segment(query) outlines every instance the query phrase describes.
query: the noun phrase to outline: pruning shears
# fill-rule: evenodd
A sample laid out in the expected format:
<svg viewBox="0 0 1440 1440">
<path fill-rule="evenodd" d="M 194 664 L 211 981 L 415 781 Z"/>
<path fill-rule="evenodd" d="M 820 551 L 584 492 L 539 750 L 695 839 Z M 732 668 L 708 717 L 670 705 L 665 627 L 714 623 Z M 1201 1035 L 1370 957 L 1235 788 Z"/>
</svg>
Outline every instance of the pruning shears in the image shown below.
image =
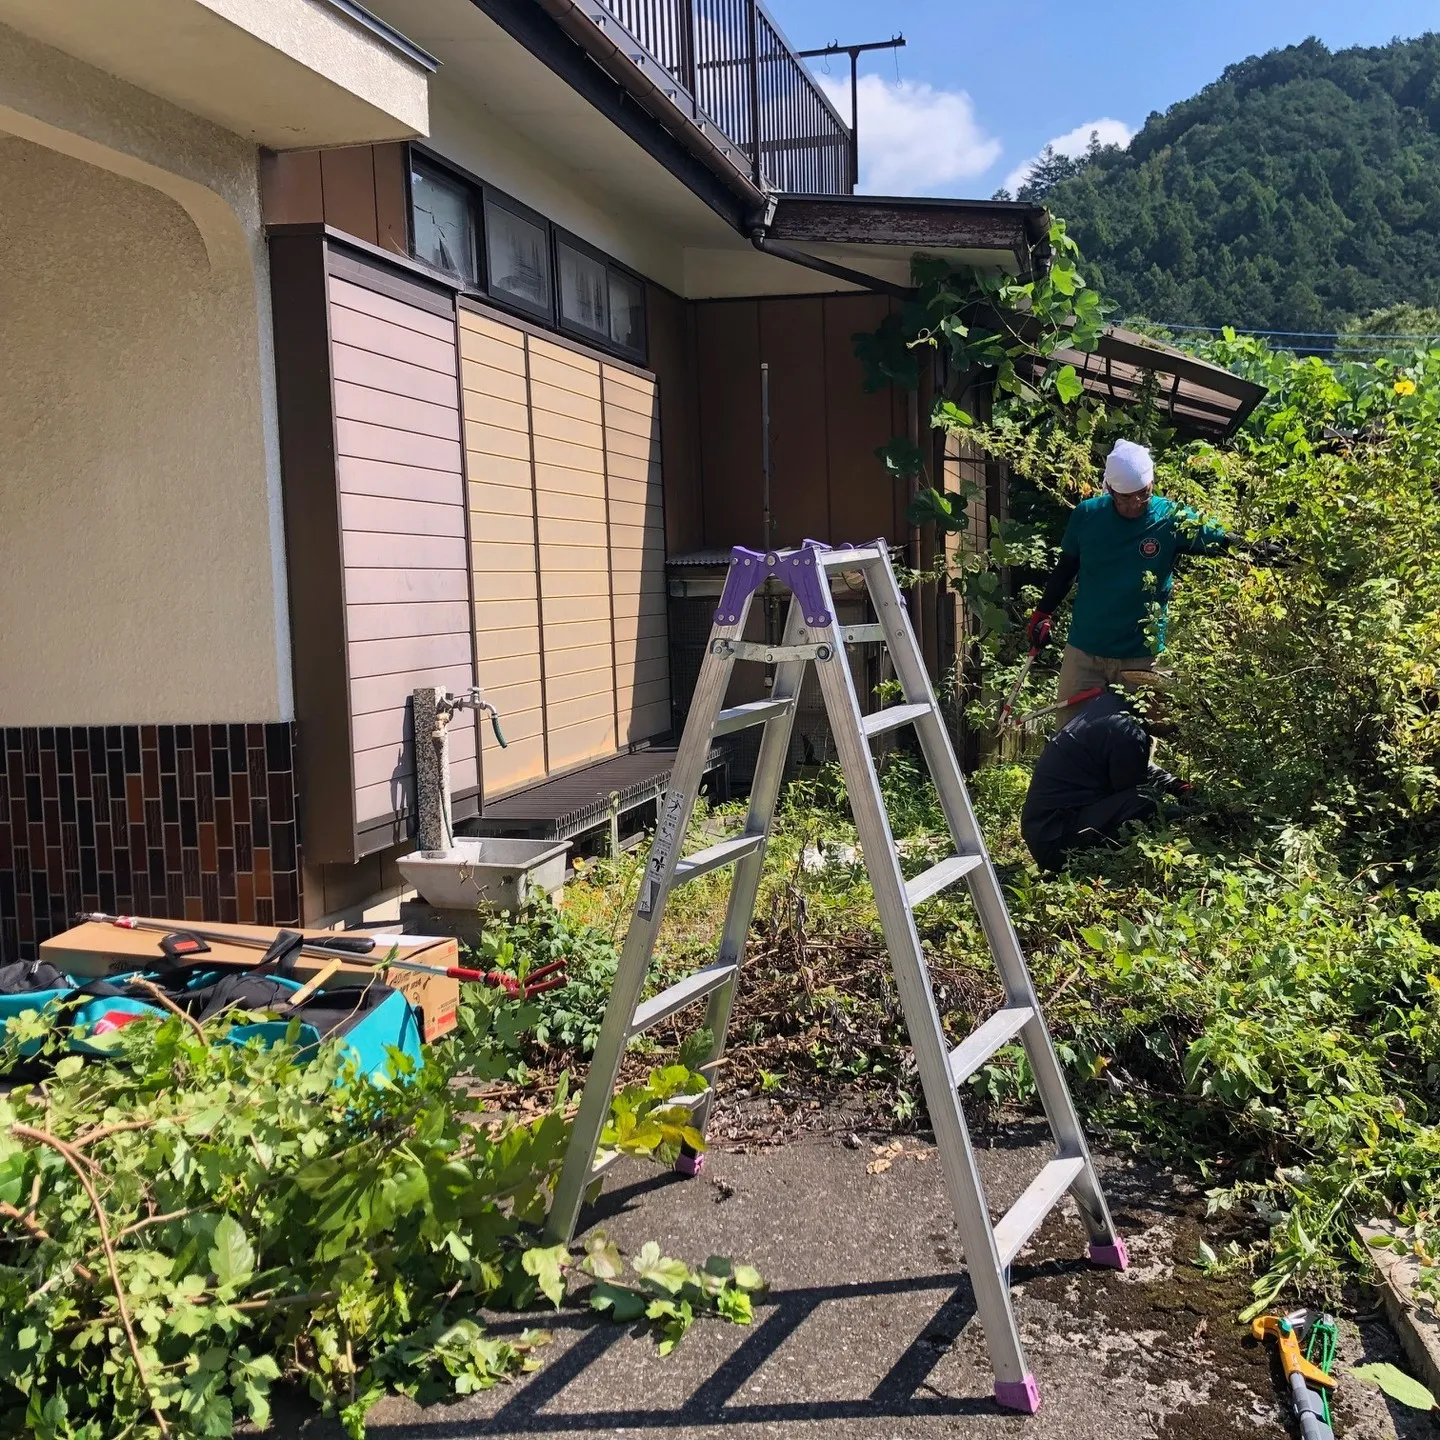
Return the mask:
<svg viewBox="0 0 1440 1440">
<path fill-rule="evenodd" d="M 1322 1399 L 1311 1386 L 1315 1386 L 1322 1392 L 1333 1390 L 1337 1384 L 1335 1378 L 1309 1360 L 1301 1351 L 1295 1320 L 1299 1317 L 1266 1315 L 1252 1320 L 1251 1333 L 1257 1341 L 1274 1340 L 1277 1345 L 1281 1366 L 1290 1388 L 1292 1407 L 1299 1423 L 1302 1440 L 1334 1440 L 1334 1433 L 1326 1417 L 1326 1409 Z"/>
<path fill-rule="evenodd" d="M 999 710 L 997 729 L 1002 732 L 1019 724 L 1013 720 L 1014 708 L 1032 667 L 1039 653 L 1039 647 L 1035 646 L 1030 649 L 1022 662 L 1018 675 L 1012 688 Z"/>
</svg>

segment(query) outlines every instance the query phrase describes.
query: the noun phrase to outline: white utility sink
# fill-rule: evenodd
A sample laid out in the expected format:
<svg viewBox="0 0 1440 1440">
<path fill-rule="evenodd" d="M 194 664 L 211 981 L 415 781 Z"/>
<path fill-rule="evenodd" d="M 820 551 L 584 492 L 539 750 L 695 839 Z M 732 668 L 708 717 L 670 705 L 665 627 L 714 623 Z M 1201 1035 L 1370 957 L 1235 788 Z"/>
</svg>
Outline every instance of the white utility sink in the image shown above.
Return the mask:
<svg viewBox="0 0 1440 1440">
<path fill-rule="evenodd" d="M 569 841 L 536 841 L 519 839 L 460 837 L 447 849 L 410 852 L 396 861 L 401 874 L 417 890 L 424 901 L 436 909 L 463 910 L 518 910 L 533 893 L 551 894 L 564 887 Z"/>
</svg>

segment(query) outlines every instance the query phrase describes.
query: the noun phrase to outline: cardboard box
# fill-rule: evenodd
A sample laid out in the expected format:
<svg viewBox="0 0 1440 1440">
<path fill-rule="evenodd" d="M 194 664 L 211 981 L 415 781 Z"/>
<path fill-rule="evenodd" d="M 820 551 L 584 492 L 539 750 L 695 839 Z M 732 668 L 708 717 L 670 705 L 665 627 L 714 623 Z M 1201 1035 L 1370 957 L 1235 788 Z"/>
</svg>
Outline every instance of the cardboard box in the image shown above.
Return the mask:
<svg viewBox="0 0 1440 1440">
<path fill-rule="evenodd" d="M 377 944 L 370 956 L 347 957 L 326 986 L 362 985 L 374 978 L 376 967 L 395 949 L 395 959 L 435 967 L 435 975 L 397 969 L 388 970 L 385 980 L 420 1010 L 423 1038 L 431 1043 L 455 1028 L 460 983 L 442 972 L 459 964 L 457 942 L 453 937 L 416 936 L 365 931 L 345 931 L 346 937 L 374 933 Z M 163 958 L 160 948 L 161 931 L 122 928 L 103 922 L 86 922 L 40 943 L 40 958 L 75 977 L 95 978 L 146 967 Z M 254 967 L 264 951 L 245 945 L 226 945 L 212 938 L 220 934 L 261 940 L 268 946 L 278 931 L 271 927 L 205 922 L 193 926 L 208 937 L 212 950 L 196 958 L 196 962 Z M 293 976 L 302 981 L 316 974 L 329 961 L 303 952 L 296 959 Z M 306 940 L 322 944 L 339 932 L 306 929 Z M 181 931 L 192 927 L 185 921 L 156 919 L 151 922 Z"/>
</svg>

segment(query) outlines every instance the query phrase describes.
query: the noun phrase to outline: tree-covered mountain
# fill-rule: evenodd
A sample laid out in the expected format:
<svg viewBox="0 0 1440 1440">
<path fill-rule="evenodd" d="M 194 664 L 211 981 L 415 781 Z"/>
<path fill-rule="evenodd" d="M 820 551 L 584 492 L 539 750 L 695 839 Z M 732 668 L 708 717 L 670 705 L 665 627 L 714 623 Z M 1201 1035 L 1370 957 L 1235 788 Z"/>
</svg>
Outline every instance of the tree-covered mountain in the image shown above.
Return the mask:
<svg viewBox="0 0 1440 1440">
<path fill-rule="evenodd" d="M 1338 331 L 1353 318 L 1399 302 L 1440 304 L 1440 33 L 1378 47 L 1331 51 L 1315 39 L 1235 64 L 1197 95 L 1151 117 L 1126 149 L 1093 147 L 1079 161 L 1043 156 L 1022 188 L 1022 197 L 1042 199 L 1067 220 L 1088 261 L 1087 278 L 1119 305 L 1119 315 L 1168 322 L 1298 331 Z"/>
</svg>

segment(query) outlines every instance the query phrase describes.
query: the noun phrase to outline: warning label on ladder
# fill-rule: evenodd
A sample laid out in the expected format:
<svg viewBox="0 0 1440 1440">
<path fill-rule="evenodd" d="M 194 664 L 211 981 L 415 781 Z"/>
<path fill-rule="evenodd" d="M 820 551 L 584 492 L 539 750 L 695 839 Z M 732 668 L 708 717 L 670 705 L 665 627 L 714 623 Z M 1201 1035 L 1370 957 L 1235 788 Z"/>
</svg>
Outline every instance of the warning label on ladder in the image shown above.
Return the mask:
<svg viewBox="0 0 1440 1440">
<path fill-rule="evenodd" d="M 639 913 L 644 916 L 650 916 L 662 893 L 664 879 L 686 810 L 685 797 L 673 790 L 667 795 L 648 864 L 638 906 Z"/>
</svg>

